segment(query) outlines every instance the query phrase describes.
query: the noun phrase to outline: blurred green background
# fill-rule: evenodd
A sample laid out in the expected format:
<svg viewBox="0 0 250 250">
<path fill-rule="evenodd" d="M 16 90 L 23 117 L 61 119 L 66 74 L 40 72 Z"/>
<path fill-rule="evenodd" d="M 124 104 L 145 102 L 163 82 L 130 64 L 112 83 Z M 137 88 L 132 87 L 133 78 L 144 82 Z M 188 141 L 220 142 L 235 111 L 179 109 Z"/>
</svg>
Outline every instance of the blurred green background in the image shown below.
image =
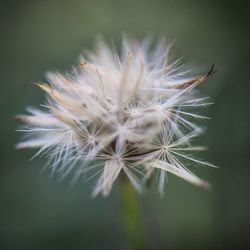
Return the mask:
<svg viewBox="0 0 250 250">
<path fill-rule="evenodd" d="M 202 94 L 210 96 L 214 104 L 204 112 L 213 119 L 206 121 L 207 129 L 206 133 L 199 141 L 209 147 L 209 151 L 203 154 L 203 158 L 219 166 L 219 169 L 204 168 L 195 170 L 198 174 L 212 183 L 213 187 L 211 191 L 202 190 L 172 176 L 169 177 L 165 198 L 161 200 L 155 190 L 139 197 L 140 207 L 145 228 L 146 242 L 149 249 L 250 249 L 250 187 L 249 183 L 250 171 L 249 167 L 250 159 L 250 118 L 249 114 L 250 102 L 249 65 L 250 33 L 249 4 L 239 1 L 161 0 L 144 1 L 140 0 L 113 1 L 95 0 L 82 1 L 78 0 L 32 0 L 11 0 L 1 1 L 0 12 L 1 39 L 0 44 L 1 65 L 0 70 L 1 81 L 0 98 L 1 119 L 0 170 L 0 249 L 128 249 L 121 229 L 119 185 L 116 185 L 108 198 L 99 197 L 93 200 L 89 196 L 93 183 L 77 183 L 73 188 L 69 188 L 69 180 L 59 182 L 49 177 L 49 172 L 39 173 L 45 162 L 41 160 L 28 161 L 35 151 L 15 151 L 14 146 L 19 136 L 15 131 L 17 125 L 13 119 L 15 114 L 22 113 L 27 105 L 37 106 L 44 100 L 42 91 L 29 83 L 36 81 L 45 81 L 44 75 L 47 70 L 68 70 L 72 64 L 76 64 L 79 54 L 84 48 L 91 49 L 96 34 L 100 34 L 119 43 L 121 32 L 125 32 L 140 38 L 150 33 L 158 37 L 166 35 L 175 39 L 174 55 L 184 58 L 184 62 L 191 62 L 207 70 L 213 62 L 219 71 L 200 87 Z"/>
</svg>

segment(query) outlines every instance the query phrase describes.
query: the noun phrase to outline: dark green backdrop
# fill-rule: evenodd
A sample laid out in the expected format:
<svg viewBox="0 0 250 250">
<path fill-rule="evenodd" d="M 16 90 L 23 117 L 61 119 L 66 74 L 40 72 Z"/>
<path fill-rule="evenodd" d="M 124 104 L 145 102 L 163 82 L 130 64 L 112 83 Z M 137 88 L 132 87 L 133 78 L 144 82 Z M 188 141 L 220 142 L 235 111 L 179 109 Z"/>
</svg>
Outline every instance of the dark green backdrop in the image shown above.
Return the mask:
<svg viewBox="0 0 250 250">
<path fill-rule="evenodd" d="M 32 0 L 1 1 L 0 12 L 1 37 L 0 42 L 0 93 L 1 125 L 0 164 L 0 249 L 126 249 L 126 243 L 122 235 L 120 217 L 119 185 L 115 186 L 110 196 L 106 199 L 99 197 L 93 200 L 89 196 L 92 183 L 78 183 L 73 188 L 69 188 L 69 179 L 59 183 L 54 179 L 49 179 L 49 172 L 39 173 L 44 164 L 43 160 L 28 161 L 35 151 L 14 151 L 14 145 L 19 136 L 15 131 L 17 125 L 13 119 L 14 115 L 23 112 L 27 105 L 39 105 L 43 100 L 43 93 L 29 82 L 44 81 L 44 73 L 48 70 L 64 71 L 77 62 L 78 56 L 83 48 L 92 48 L 95 34 L 102 34 L 106 37 L 114 39 L 119 45 L 120 32 L 126 32 L 140 38 L 149 33 L 159 37 L 165 35 L 176 39 L 174 54 L 178 57 L 183 56 L 185 62 L 190 62 L 207 70 L 214 62 L 219 71 L 206 82 L 200 89 L 203 94 L 208 95 L 215 104 L 209 107 L 205 113 L 213 119 L 207 121 L 207 133 L 200 138 L 200 142 L 209 147 L 209 151 L 203 154 L 203 158 L 218 165 L 219 169 L 196 169 L 198 174 L 211 182 L 214 188 L 210 191 L 202 190 L 172 176 L 169 177 L 165 198 L 161 200 L 155 191 L 140 197 L 140 206 L 146 230 L 146 238 L 149 249 L 227 249 L 231 247 L 235 249 L 250 247 L 250 187 L 249 183 L 250 116 L 249 50 L 250 38 L 249 5 L 240 1 L 194 0 L 190 1 L 158 0 L 147 1 L 139 0 L 114 1 L 98 0 L 81 1 L 77 0 Z"/>
</svg>

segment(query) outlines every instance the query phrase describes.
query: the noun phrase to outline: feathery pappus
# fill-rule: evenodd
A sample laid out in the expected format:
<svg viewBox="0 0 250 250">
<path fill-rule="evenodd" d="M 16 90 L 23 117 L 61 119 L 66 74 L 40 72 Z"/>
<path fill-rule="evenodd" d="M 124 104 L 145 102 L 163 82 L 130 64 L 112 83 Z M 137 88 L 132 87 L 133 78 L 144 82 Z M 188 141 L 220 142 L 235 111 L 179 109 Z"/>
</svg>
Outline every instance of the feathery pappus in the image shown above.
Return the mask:
<svg viewBox="0 0 250 250">
<path fill-rule="evenodd" d="M 193 165 L 199 165 L 214 166 L 191 155 L 193 151 L 202 150 L 204 147 L 193 147 L 191 141 L 202 132 L 202 128 L 196 123 L 197 119 L 207 118 L 196 113 L 196 109 L 209 105 L 207 98 L 199 97 L 195 90 L 196 86 L 206 80 L 214 71 L 213 65 L 207 74 L 195 76 L 192 69 L 184 69 L 179 60 L 170 63 L 169 51 L 171 46 L 164 41 L 154 46 L 147 40 L 140 42 L 125 38 L 122 44 L 121 53 L 117 52 L 103 41 L 98 42 L 94 52 L 86 52 L 81 59 L 80 64 L 67 74 L 55 73 L 47 73 L 48 83 L 40 83 L 36 84 L 46 93 L 47 102 L 40 109 L 32 108 L 27 109 L 28 114 L 18 115 L 17 119 L 25 124 L 19 131 L 23 132 L 23 140 L 16 145 L 17 149 L 26 148 L 39 148 L 36 155 L 45 156 L 48 160 L 48 167 L 62 178 L 73 172 L 73 183 L 81 177 L 88 178 L 96 177 L 96 183 L 92 194 L 95 196 L 101 193 L 105 196 L 109 194 L 115 181 L 121 174 L 127 177 L 136 190 L 142 191 L 145 184 L 157 172 L 159 192 L 163 192 L 168 173 L 173 174 L 195 185 L 208 188 L 209 184 L 190 171 L 186 166 Z"/>
</svg>

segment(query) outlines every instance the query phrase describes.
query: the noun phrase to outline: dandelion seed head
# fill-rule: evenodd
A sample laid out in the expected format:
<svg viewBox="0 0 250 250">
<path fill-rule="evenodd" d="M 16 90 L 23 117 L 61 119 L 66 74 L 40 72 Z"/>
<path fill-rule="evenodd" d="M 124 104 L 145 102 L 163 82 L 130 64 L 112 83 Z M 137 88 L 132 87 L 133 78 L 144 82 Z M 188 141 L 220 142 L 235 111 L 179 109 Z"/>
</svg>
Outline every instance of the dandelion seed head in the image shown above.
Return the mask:
<svg viewBox="0 0 250 250">
<path fill-rule="evenodd" d="M 37 155 L 45 156 L 48 160 L 48 165 L 52 172 L 64 178 L 72 172 L 74 181 L 89 173 L 89 178 L 97 178 L 96 185 L 93 191 L 93 197 L 101 193 L 105 196 L 109 194 L 115 181 L 122 171 L 137 191 L 142 191 L 146 182 L 155 172 L 159 172 L 158 188 L 162 194 L 168 173 L 173 174 L 195 185 L 207 188 L 209 184 L 198 177 L 187 168 L 186 162 L 195 165 L 214 166 L 196 158 L 190 153 L 201 148 L 192 146 L 191 141 L 200 134 L 201 129 L 196 120 L 204 119 L 194 109 L 208 105 L 206 98 L 200 98 L 194 89 L 201 83 L 213 72 L 213 67 L 208 73 L 195 76 L 193 69 L 183 69 L 180 59 L 172 62 L 169 53 L 171 45 L 164 41 L 152 48 L 152 44 L 147 40 L 139 42 L 125 37 L 120 54 L 103 41 L 98 43 L 94 52 L 87 52 L 82 57 L 79 64 L 66 74 L 56 73 L 51 72 L 47 74 L 48 83 L 41 83 L 37 84 L 46 94 L 46 101 L 42 109 L 28 108 L 27 114 L 16 116 L 24 125 L 20 130 L 23 134 L 23 139 L 17 144 L 17 148 L 38 148 Z"/>
</svg>

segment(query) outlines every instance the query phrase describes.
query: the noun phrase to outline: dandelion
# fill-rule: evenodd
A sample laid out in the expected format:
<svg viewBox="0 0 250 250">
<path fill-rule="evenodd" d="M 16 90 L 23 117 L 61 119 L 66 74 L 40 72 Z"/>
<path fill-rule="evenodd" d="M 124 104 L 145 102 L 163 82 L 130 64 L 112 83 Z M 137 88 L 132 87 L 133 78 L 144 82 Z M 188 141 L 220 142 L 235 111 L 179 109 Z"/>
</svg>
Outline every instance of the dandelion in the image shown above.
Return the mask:
<svg viewBox="0 0 250 250">
<path fill-rule="evenodd" d="M 96 177 L 96 183 L 92 194 L 95 196 L 101 193 L 105 196 L 109 194 L 115 181 L 121 174 L 126 176 L 135 189 L 141 192 L 146 184 L 157 172 L 159 192 L 163 192 L 168 173 L 173 174 L 195 185 L 207 188 L 209 184 L 197 176 L 187 168 L 191 165 L 197 165 L 214 166 L 196 158 L 190 153 L 204 148 L 192 146 L 191 141 L 202 132 L 202 128 L 194 122 L 198 119 L 207 118 L 197 114 L 196 109 L 208 105 L 207 98 L 198 97 L 195 90 L 196 86 L 203 82 L 213 71 L 213 66 L 207 74 L 195 76 L 193 70 L 184 68 L 179 60 L 170 63 L 169 51 L 171 46 L 162 42 L 155 47 L 148 41 L 140 42 L 124 39 L 120 54 L 103 42 L 98 42 L 95 52 L 86 52 L 81 59 L 80 64 L 67 74 L 53 73 L 47 73 L 48 83 L 40 83 L 36 84 L 46 93 L 46 103 L 41 109 L 31 108 L 27 109 L 28 114 L 16 116 L 25 125 L 20 129 L 25 137 L 17 144 L 17 148 L 40 148 L 35 156 L 45 156 L 48 160 L 48 167 L 62 179 L 73 172 L 72 183 L 82 177 L 89 179 Z"/>
</svg>

